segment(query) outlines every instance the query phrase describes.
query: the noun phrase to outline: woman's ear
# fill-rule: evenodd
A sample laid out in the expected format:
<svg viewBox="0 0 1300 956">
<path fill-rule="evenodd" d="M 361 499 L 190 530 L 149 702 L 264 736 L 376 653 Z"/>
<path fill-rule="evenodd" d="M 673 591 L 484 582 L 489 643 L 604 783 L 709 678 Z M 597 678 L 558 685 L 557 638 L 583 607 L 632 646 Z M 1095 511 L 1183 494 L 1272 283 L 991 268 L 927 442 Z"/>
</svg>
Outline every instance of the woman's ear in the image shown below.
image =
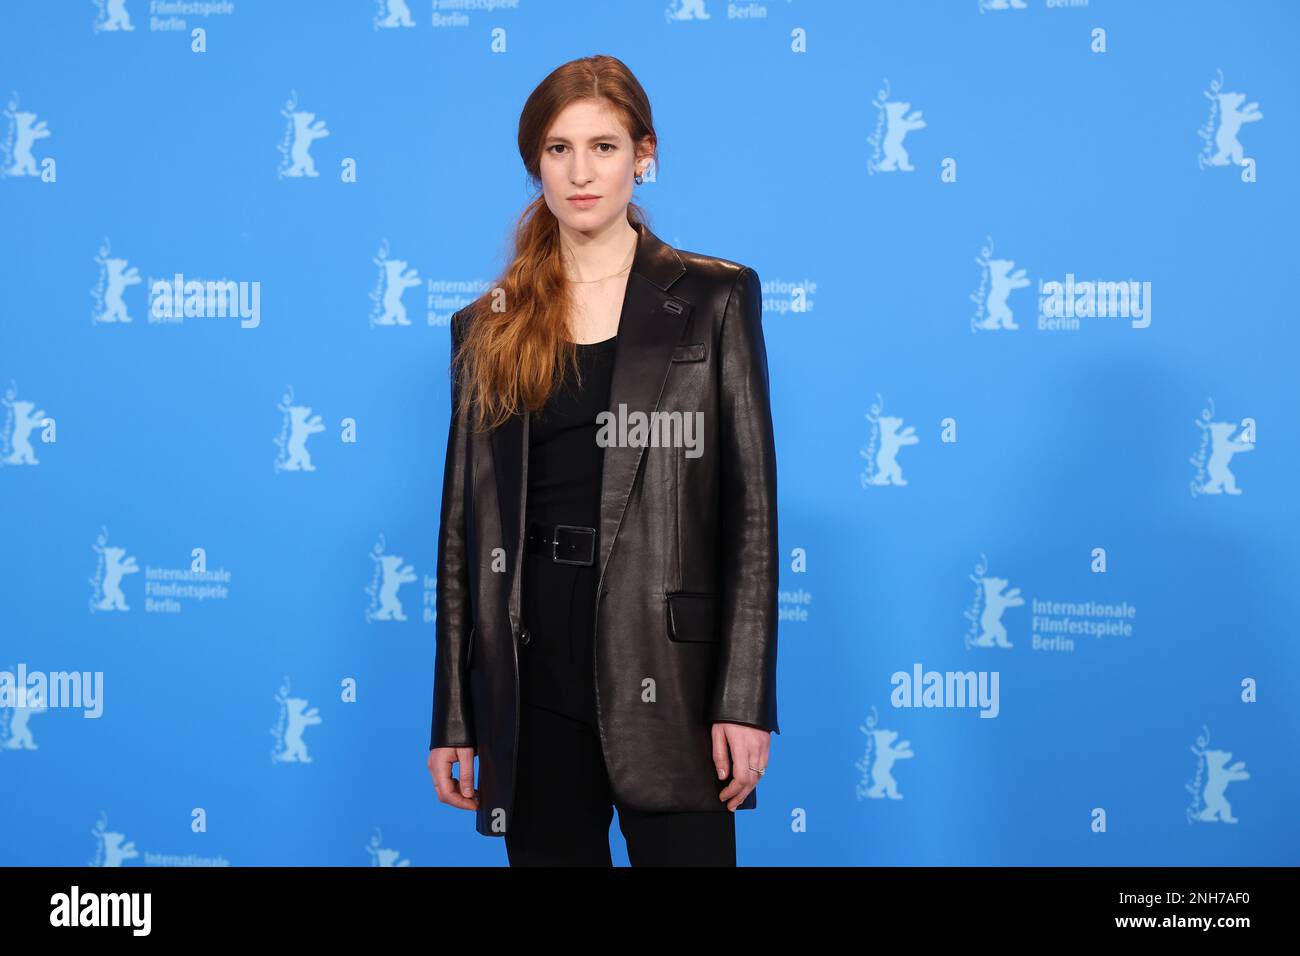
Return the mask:
<svg viewBox="0 0 1300 956">
<path fill-rule="evenodd" d="M 637 144 L 635 165 L 637 173 L 644 176 L 655 155 L 657 144 L 656 140 L 650 136 L 645 136 Z"/>
</svg>

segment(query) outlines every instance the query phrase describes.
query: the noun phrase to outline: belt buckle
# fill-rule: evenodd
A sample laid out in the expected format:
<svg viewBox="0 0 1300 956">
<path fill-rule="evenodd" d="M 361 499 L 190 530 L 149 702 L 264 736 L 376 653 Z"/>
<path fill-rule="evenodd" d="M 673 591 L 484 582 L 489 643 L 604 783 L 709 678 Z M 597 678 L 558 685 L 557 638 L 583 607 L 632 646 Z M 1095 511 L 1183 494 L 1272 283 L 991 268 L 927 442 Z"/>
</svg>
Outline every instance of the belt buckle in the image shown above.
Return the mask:
<svg viewBox="0 0 1300 956">
<path fill-rule="evenodd" d="M 552 541 L 552 562 L 573 565 L 592 565 L 594 561 L 594 552 L 595 528 L 580 526 L 557 524 Z M 590 533 L 593 555 L 585 559 L 571 559 L 558 557 L 557 551 L 561 531 L 576 531 Z"/>
</svg>

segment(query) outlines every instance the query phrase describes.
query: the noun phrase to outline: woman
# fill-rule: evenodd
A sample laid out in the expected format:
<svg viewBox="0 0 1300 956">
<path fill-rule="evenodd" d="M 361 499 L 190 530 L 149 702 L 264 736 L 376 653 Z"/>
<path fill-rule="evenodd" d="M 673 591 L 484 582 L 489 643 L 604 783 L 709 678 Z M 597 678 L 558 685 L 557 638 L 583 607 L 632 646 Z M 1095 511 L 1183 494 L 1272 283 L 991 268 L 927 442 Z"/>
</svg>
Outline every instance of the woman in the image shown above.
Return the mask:
<svg viewBox="0 0 1300 956">
<path fill-rule="evenodd" d="M 756 808 L 756 786 L 767 765 L 770 733 L 778 733 L 775 693 L 777 556 L 776 469 L 758 275 L 736 262 L 673 249 L 654 236 L 630 197 L 657 151 L 650 107 L 640 84 L 616 58 L 593 55 L 556 68 L 531 94 L 520 117 L 518 144 L 526 169 L 543 190 L 517 224 L 514 260 L 496 287 L 452 317 L 452 404 L 439 532 L 434 703 L 428 764 L 440 801 L 475 812 L 478 832 L 505 838 L 510 864 L 611 864 L 608 833 L 615 806 L 632 865 L 735 865 L 734 810 Z"/>
</svg>

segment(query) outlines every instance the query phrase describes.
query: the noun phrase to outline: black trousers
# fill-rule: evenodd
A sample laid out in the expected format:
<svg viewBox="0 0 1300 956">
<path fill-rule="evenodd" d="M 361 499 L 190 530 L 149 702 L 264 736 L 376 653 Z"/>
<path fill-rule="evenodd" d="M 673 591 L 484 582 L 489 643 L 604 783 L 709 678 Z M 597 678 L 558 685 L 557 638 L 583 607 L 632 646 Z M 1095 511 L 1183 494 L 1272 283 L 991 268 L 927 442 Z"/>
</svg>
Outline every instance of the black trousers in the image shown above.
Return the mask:
<svg viewBox="0 0 1300 956">
<path fill-rule="evenodd" d="M 593 648 L 596 575 L 594 566 L 561 565 L 541 555 L 529 555 L 524 567 L 523 616 L 531 638 L 520 650 L 522 688 L 514 808 L 505 839 L 510 866 L 612 866 L 608 834 L 615 808 L 632 866 L 736 866 L 735 817 L 720 801 L 718 811 L 652 812 L 621 805 L 612 794 L 597 728 L 595 712 Z"/>
</svg>

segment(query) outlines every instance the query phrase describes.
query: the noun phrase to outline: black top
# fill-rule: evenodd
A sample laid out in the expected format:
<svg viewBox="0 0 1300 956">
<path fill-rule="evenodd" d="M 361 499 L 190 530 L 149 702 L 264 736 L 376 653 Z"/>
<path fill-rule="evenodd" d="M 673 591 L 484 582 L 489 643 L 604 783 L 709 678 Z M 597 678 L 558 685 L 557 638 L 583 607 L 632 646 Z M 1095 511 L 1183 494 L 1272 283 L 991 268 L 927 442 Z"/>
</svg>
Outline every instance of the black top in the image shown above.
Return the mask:
<svg viewBox="0 0 1300 956">
<path fill-rule="evenodd" d="M 598 577 L 600 494 L 604 449 L 597 444 L 597 415 L 608 410 L 617 335 L 602 342 L 576 345 L 581 384 L 567 368 L 564 382 L 553 392 L 545 407 L 530 418 L 527 507 L 527 519 L 545 524 L 568 524 L 596 528 L 596 565 L 556 565 L 540 555 L 530 555 L 525 576 L 523 615 L 533 637 L 520 657 L 521 701 L 595 726 L 597 722 L 594 683 L 594 600 Z"/>
<path fill-rule="evenodd" d="M 567 369 L 564 384 L 555 389 L 545 408 L 531 417 L 530 426 L 527 503 L 527 520 L 551 524 L 560 523 L 599 528 L 599 501 L 604 449 L 597 444 L 598 414 L 608 410 L 617 335 L 600 342 L 577 345 L 577 358 L 581 372 L 580 386 Z"/>
</svg>

